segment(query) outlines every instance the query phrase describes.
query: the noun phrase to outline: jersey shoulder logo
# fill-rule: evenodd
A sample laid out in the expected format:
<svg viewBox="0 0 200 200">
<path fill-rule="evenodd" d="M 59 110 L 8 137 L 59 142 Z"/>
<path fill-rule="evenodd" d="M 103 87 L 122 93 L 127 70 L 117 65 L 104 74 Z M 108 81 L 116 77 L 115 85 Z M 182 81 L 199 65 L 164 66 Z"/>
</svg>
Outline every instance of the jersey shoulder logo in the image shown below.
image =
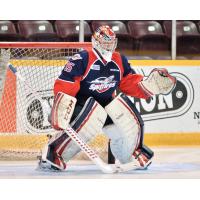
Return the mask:
<svg viewBox="0 0 200 200">
<path fill-rule="evenodd" d="M 116 82 L 118 82 L 114 80 L 114 75 L 113 75 L 109 77 L 100 77 L 90 82 L 89 83 L 91 84 L 89 88 L 89 90 L 96 91 L 100 93 L 102 93 L 110 89 L 111 88 L 116 86 Z"/>
</svg>

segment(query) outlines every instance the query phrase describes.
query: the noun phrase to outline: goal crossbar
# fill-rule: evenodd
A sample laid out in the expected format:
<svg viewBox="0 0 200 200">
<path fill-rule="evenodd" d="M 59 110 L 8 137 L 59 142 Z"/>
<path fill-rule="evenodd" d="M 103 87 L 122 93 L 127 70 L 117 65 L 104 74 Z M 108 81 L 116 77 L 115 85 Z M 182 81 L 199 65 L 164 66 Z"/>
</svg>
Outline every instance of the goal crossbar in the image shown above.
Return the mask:
<svg viewBox="0 0 200 200">
<path fill-rule="evenodd" d="M 82 48 L 86 49 L 91 47 L 91 42 L 0 42 L 0 48 L 78 48 Z"/>
</svg>

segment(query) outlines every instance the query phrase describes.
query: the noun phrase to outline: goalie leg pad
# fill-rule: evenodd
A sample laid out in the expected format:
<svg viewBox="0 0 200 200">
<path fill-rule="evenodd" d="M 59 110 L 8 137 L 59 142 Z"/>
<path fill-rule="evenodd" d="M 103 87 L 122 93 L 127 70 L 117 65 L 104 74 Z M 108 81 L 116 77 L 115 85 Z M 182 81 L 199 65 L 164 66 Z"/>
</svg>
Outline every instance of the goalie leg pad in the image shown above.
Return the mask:
<svg viewBox="0 0 200 200">
<path fill-rule="evenodd" d="M 102 133 L 102 129 L 106 120 L 107 116 L 107 114 L 102 106 L 96 101 L 91 97 L 86 101 L 86 102 L 83 108 L 79 114 L 71 124 L 71 126 L 81 137 L 86 143 L 88 143 L 98 134 Z M 79 151 L 80 153 L 80 148 L 72 141 L 71 141 L 64 150 L 62 154 L 62 157 L 67 161 L 74 157 Z"/>
<path fill-rule="evenodd" d="M 122 163 L 126 163 L 130 161 L 133 153 L 142 143 L 143 141 L 143 125 L 144 125 L 143 121 L 134 105 L 127 96 L 121 93 L 109 104 L 104 108 L 114 123 L 115 127 L 111 125 L 104 128 L 105 133 L 106 133 L 111 140 L 110 144 L 111 150 L 116 159 L 117 159 Z"/>
<path fill-rule="evenodd" d="M 110 149 L 115 158 L 116 159 L 120 161 L 120 163 L 126 163 L 130 160 L 132 152 L 133 152 L 133 143 L 129 141 L 132 140 L 131 136 L 127 137 L 127 138 L 122 136 L 123 134 L 115 124 L 110 125 L 106 126 L 103 128 L 103 132 L 111 139 L 110 142 Z"/>
<path fill-rule="evenodd" d="M 87 143 L 93 139 L 96 135 L 102 132 L 102 127 L 103 127 L 107 117 L 107 114 L 102 106 L 92 98 L 89 98 L 86 102 L 80 113 L 70 125 L 78 134 L 80 134 L 81 138 Z M 66 167 L 66 162 L 73 158 L 76 154 L 80 152 L 80 148 L 75 144 L 67 134 L 63 131 L 58 133 L 51 137 L 48 143 L 48 146 L 44 148 L 42 159 L 43 161 L 47 161 L 49 163 L 55 168 L 55 167 L 59 169 L 65 169 Z"/>
</svg>

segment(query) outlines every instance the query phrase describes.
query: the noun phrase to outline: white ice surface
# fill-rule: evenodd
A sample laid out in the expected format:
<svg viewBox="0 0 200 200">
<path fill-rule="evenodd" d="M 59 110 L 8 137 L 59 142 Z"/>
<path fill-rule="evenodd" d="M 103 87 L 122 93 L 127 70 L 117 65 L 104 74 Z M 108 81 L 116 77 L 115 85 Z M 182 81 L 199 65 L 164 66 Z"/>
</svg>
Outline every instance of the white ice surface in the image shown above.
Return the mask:
<svg viewBox="0 0 200 200">
<path fill-rule="evenodd" d="M 0 178 L 28 178 L 35 179 L 40 178 L 44 179 L 48 178 L 71 179 L 81 178 L 82 179 L 98 179 L 105 178 L 103 179 L 111 178 L 134 179 L 134 178 L 145 179 L 156 179 L 165 178 L 169 179 L 190 178 L 200 178 L 200 147 L 198 148 L 153 148 L 155 154 L 153 162 L 151 166 L 146 170 L 133 170 L 125 173 L 111 174 L 105 174 L 99 170 L 97 166 L 89 162 L 72 161 L 68 166 L 68 170 L 65 172 L 57 172 L 37 171 L 37 161 L 0 161 Z"/>
</svg>

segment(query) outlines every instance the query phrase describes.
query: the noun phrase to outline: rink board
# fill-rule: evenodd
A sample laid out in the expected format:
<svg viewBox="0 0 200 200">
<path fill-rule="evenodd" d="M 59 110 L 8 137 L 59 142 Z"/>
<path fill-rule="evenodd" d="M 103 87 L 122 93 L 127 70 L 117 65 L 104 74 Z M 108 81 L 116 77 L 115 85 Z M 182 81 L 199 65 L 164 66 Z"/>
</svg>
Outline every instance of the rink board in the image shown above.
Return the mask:
<svg viewBox="0 0 200 200">
<path fill-rule="evenodd" d="M 144 100 L 140 99 L 133 99 L 137 108 L 140 112 L 145 122 L 145 129 L 147 133 L 156 133 L 160 134 L 165 133 L 176 133 L 182 134 L 189 133 L 193 133 L 200 134 L 200 108 L 199 104 L 200 100 L 200 91 L 199 87 L 200 79 L 200 61 L 183 61 L 130 61 L 131 65 L 137 73 L 140 73 L 147 77 L 153 68 L 166 68 L 169 72 L 169 73 L 177 78 L 177 83 L 172 93 L 168 95 L 161 95 L 155 96 L 149 101 Z"/>
<path fill-rule="evenodd" d="M 199 104 L 200 100 L 200 91 L 199 87 L 200 79 L 200 61 L 191 61 L 187 60 L 181 61 L 155 61 L 149 60 L 141 61 L 130 60 L 131 65 L 137 73 L 140 73 L 147 77 L 153 68 L 167 68 L 171 74 L 177 77 L 178 84 L 173 93 L 166 96 L 160 95 L 154 98 L 149 102 L 145 100 L 131 98 L 140 112 L 145 123 L 145 143 L 151 146 L 170 145 L 200 145 L 200 108 Z M 11 62 L 20 69 L 22 67 L 30 67 L 32 64 L 37 65 L 38 69 L 44 68 L 62 68 L 66 62 L 62 60 L 53 61 L 23 60 L 16 60 Z M 18 123 L 21 123 L 17 119 L 19 114 L 17 107 L 17 99 L 18 81 L 13 78 L 13 83 L 16 87 L 16 91 L 11 95 L 13 99 L 11 109 L 16 111 L 15 116 L 7 116 L 8 119 L 14 121 L 12 122 L 17 124 L 13 130 L 4 130 L 4 126 L 0 127 L 1 136 L 9 132 L 15 133 L 17 131 Z M 21 135 L 11 136 L 18 138 L 27 137 L 25 129 L 22 134 L 26 134 L 22 136 Z M 0 136 L 2 145 L 7 139 L 8 137 Z M 11 112 L 3 113 L 0 112 L 1 117 Z M 8 74 L 7 76 L 13 76 Z"/>
</svg>

